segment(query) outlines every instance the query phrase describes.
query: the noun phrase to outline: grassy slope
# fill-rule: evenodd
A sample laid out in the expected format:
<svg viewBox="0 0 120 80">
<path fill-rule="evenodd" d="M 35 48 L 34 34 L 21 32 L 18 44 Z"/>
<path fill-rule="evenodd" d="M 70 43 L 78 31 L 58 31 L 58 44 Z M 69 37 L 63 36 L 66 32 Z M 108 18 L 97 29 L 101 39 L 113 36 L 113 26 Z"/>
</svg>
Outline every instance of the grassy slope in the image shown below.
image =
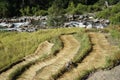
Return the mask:
<svg viewBox="0 0 120 80">
<path fill-rule="evenodd" d="M 84 33 L 85 34 L 79 33 L 78 34 L 74 34 L 74 36 L 80 43 L 81 47 L 76 55 L 73 60 L 74 63 L 78 62 L 77 63 L 81 62 L 82 59 L 87 55 L 88 55 L 88 54 L 92 48 L 92 47 L 88 34 Z"/>
<path fill-rule="evenodd" d="M 62 43 L 59 39 L 59 35 L 64 34 L 79 32 L 79 34 L 77 33 L 78 34 L 73 34 L 76 39 L 81 42 L 81 47 L 77 54 L 74 58 L 73 61 L 74 63 L 79 62 L 81 62 L 82 58 L 84 58 L 85 54 L 89 51 L 91 46 L 90 46 L 91 44 L 87 34 L 82 35 L 82 34 L 84 31 L 84 30 L 77 28 L 68 28 L 70 29 L 64 28 L 60 28 L 62 29 L 56 29 L 42 30 L 32 33 L 26 33 L 10 32 L 0 32 L 0 69 L 1 71 L 3 66 L 5 68 L 6 64 L 8 66 L 14 62 L 18 61 L 19 60 L 23 57 L 30 54 L 34 53 L 34 52 L 40 43 L 46 40 L 48 40 L 53 43 L 55 44 L 52 50 L 52 54 L 53 53 L 57 51 L 59 51 L 59 49 L 62 49 Z M 111 54 L 111 56 L 107 56 L 105 62 L 106 60 L 104 67 L 108 67 L 109 66 L 114 65 L 114 61 L 118 60 L 119 58 L 120 60 L 120 56 L 119 53 L 115 52 L 116 53 Z M 119 36 L 120 32 L 118 32 L 113 30 L 113 31 L 111 30 L 110 32 L 112 37 L 116 40 L 116 38 L 119 42 L 120 38 Z M 82 77 L 88 73 L 92 71 L 93 70 L 88 71 L 90 70 L 84 72 L 82 76 L 79 77 Z M 4 60 L 4 64 L 3 62 Z"/>
<path fill-rule="evenodd" d="M 85 57 L 82 61 L 78 66 L 78 67 L 73 69 L 69 72 L 66 73 L 57 80 L 82 80 L 83 77 L 93 71 L 97 69 L 105 68 L 111 66 L 115 65 L 114 64 L 114 61 L 118 60 L 119 58 L 120 60 L 120 58 L 119 54 L 120 56 L 118 49 L 119 51 L 118 47 L 111 46 L 107 41 L 108 40 L 106 40 L 104 35 L 100 33 L 94 33 L 90 34 L 92 45 L 93 43 L 93 48 L 92 52 L 88 53 L 90 54 L 86 56 L 88 57 Z"/>
<path fill-rule="evenodd" d="M 53 29 L 45 30 L 41 30 L 36 32 L 30 33 L 25 32 L 21 33 L 15 32 L 0 32 L 0 71 L 4 68 L 17 61 L 24 57 L 24 56 L 34 53 L 35 50 L 41 42 L 44 42 L 42 41 L 53 39 L 51 38 L 56 37 L 60 35 L 61 34 L 65 34 L 77 32 L 83 31 L 81 29 L 77 28 L 60 28 L 58 29 Z"/>
</svg>

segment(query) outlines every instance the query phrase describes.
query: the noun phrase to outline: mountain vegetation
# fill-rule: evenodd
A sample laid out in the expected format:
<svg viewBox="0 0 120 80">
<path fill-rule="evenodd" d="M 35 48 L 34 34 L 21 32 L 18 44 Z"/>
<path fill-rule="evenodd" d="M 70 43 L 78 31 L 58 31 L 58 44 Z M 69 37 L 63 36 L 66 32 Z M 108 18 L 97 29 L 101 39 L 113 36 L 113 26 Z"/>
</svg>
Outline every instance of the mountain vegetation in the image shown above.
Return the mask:
<svg viewBox="0 0 120 80">
<path fill-rule="evenodd" d="M 37 31 L 33 32 L 27 32 L 7 31 L 1 31 L 0 29 L 0 80 L 34 80 L 42 80 L 83 80 L 87 76 L 92 73 L 98 70 L 106 69 L 110 69 L 119 64 L 120 64 L 120 0 L 0 0 L 0 18 L 1 20 L 6 18 L 26 16 L 47 16 L 47 22 L 49 27 L 56 27 L 53 29 L 41 29 Z M 90 13 L 95 14 L 95 20 L 99 19 L 106 20 L 110 20 L 111 25 L 102 29 L 98 29 L 92 28 L 91 29 L 74 27 L 68 28 L 62 28 L 62 23 L 66 21 L 66 15 L 70 16 L 88 14 L 86 13 Z"/>
<path fill-rule="evenodd" d="M 88 11 L 86 12 L 97 11 L 102 10 L 100 9 L 104 7 L 105 6 L 101 7 L 101 5 L 104 5 L 105 1 L 109 1 L 107 2 L 111 5 L 113 5 L 119 2 L 119 0 L 91 0 L 93 1 L 89 0 L 28 0 L 30 1 L 26 0 L 0 0 L 0 17 L 6 17 L 19 16 L 23 16 L 28 15 L 26 16 L 39 15 L 46 15 L 50 13 L 49 11 L 50 11 L 49 9 L 54 6 L 56 6 L 56 9 L 54 11 L 58 10 L 57 9 L 57 8 L 61 8 L 59 10 L 65 11 L 67 13 L 79 13 L 79 14 Z"/>
</svg>

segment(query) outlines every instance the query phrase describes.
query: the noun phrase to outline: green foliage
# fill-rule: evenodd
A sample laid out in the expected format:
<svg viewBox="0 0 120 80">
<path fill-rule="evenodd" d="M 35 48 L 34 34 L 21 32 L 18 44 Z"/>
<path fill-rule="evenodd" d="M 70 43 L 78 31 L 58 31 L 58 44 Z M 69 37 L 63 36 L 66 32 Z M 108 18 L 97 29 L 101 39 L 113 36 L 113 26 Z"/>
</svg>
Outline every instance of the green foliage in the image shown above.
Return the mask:
<svg viewBox="0 0 120 80">
<path fill-rule="evenodd" d="M 39 10 L 35 12 L 36 17 L 37 16 L 42 15 L 43 16 L 48 15 L 48 12 L 45 10 Z"/>
<path fill-rule="evenodd" d="M 27 7 L 20 9 L 20 11 L 22 15 L 23 16 L 27 15 L 30 16 L 31 15 L 30 12 L 30 7 L 28 5 Z"/>
<path fill-rule="evenodd" d="M 109 18 L 110 14 L 111 15 L 109 11 L 110 11 L 110 9 L 106 9 L 106 10 L 99 12 L 97 15 L 98 18 L 107 18 L 105 19 Z"/>
<path fill-rule="evenodd" d="M 82 14 L 86 12 L 87 12 L 87 6 L 86 5 L 82 5 L 80 2 L 77 6 L 76 11 L 77 14 Z"/>
<path fill-rule="evenodd" d="M 116 24 L 120 25 L 120 13 L 116 14 L 115 15 L 110 17 L 111 24 Z"/>
<path fill-rule="evenodd" d="M 43 15 L 43 16 L 47 15 L 47 11 L 43 10 L 41 10 L 40 11 L 39 6 L 30 8 L 28 5 L 27 7 L 23 8 L 20 9 L 20 12 L 22 16 L 26 16 L 25 15 L 29 16 L 36 15 L 36 16 Z"/>
<path fill-rule="evenodd" d="M 88 12 L 94 12 L 101 11 L 102 10 L 101 6 L 97 5 L 99 4 L 95 4 L 93 5 L 89 5 L 88 8 Z"/>
<path fill-rule="evenodd" d="M 98 14 L 97 12 L 97 17 L 100 18 L 105 18 L 110 20 L 111 22 L 111 24 L 120 24 L 120 3 L 117 4 L 112 7 L 111 7 L 99 12 Z"/>
<path fill-rule="evenodd" d="M 75 14 L 75 4 L 72 2 L 70 2 L 67 9 L 68 14 Z"/>
<path fill-rule="evenodd" d="M 88 5 L 92 5 L 98 1 L 99 0 L 79 0 L 79 2 L 81 2 L 83 4 Z"/>
<path fill-rule="evenodd" d="M 101 10 L 104 6 L 103 6 L 105 3 L 105 1 L 109 1 L 107 2 L 111 5 L 116 4 L 120 1 L 118 0 L 29 0 L 31 1 L 24 0 L 20 1 L 22 0 L 1 0 L 0 3 L 0 17 L 14 16 L 29 15 L 27 16 L 38 15 L 47 15 L 47 11 L 50 7 L 51 8 L 52 5 L 56 5 L 56 8 L 60 9 L 64 8 L 62 9 L 66 9 L 67 13 L 72 14 L 80 13 L 80 14 L 89 11 L 87 12 L 92 12 Z M 88 7 L 88 9 L 85 8 Z"/>
<path fill-rule="evenodd" d="M 63 14 L 64 14 L 64 9 L 63 9 L 61 4 L 63 3 L 55 2 L 48 10 L 48 15 L 49 13 L 47 24 L 48 22 L 48 26 L 55 27 L 59 27 L 63 25 L 61 25 L 65 20 L 65 18 Z"/>
<path fill-rule="evenodd" d="M 107 0 L 110 5 L 111 5 L 115 4 L 119 2 L 119 0 Z"/>
<path fill-rule="evenodd" d="M 109 18 L 111 16 L 115 15 L 115 14 L 120 12 L 120 8 L 118 7 L 120 7 L 120 3 L 117 4 L 112 7 L 106 9 L 98 13 L 97 16 L 100 18 Z"/>
<path fill-rule="evenodd" d="M 72 14 L 82 14 L 86 13 L 91 12 L 101 11 L 101 7 L 97 4 L 91 5 L 86 6 L 88 5 L 84 5 L 80 3 L 76 4 L 78 5 L 76 7 L 75 4 L 72 2 L 71 2 L 68 7 L 67 9 L 67 13 Z"/>
<path fill-rule="evenodd" d="M 22 16 L 26 16 L 27 14 L 27 16 L 38 15 L 36 16 L 41 15 L 45 15 L 47 13 L 43 10 L 39 10 L 39 6 L 30 8 L 30 6 L 26 6 L 25 8 L 21 8 L 20 11 L 20 12 Z"/>
<path fill-rule="evenodd" d="M 48 18 L 47 22 L 48 26 L 52 27 L 51 28 L 55 27 L 53 28 L 57 27 L 56 28 L 64 26 L 62 24 L 64 23 L 65 19 L 64 15 L 59 16 L 49 15 Z"/>
<path fill-rule="evenodd" d="M 113 5 L 119 2 L 119 0 L 103 0 L 98 0 L 98 4 L 100 5 L 104 5 L 105 3 L 105 1 L 109 1 L 108 2 L 109 5 Z"/>
<path fill-rule="evenodd" d="M 6 16 L 4 17 L 8 16 L 8 3 L 5 1 L 0 1 L 0 17 Z"/>
<path fill-rule="evenodd" d="M 31 10 L 31 14 L 35 15 L 36 11 L 37 13 L 38 7 L 32 7 Z"/>
</svg>

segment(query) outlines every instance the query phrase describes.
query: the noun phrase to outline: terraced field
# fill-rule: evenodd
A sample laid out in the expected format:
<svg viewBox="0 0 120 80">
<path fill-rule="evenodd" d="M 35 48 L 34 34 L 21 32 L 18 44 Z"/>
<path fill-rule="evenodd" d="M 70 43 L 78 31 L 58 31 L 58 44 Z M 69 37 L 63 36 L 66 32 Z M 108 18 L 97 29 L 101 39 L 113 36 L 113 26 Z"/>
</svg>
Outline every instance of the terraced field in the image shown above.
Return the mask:
<svg viewBox="0 0 120 80">
<path fill-rule="evenodd" d="M 52 55 L 51 51 L 54 44 L 47 41 L 44 42 L 39 45 L 35 52 L 35 53 L 23 58 L 22 61 L 8 69 L 7 70 L 0 73 L 0 80 L 80 80 L 84 79 L 85 76 L 89 74 L 89 73 L 98 69 L 102 69 L 108 67 L 112 64 L 113 61 L 117 61 L 120 57 L 119 51 L 119 47 L 111 45 L 108 41 L 103 33 L 93 32 L 89 32 L 87 37 L 89 38 L 91 44 L 88 45 L 91 45 L 91 49 L 88 49 L 85 45 L 83 40 L 85 39 L 83 38 L 80 40 L 76 38 L 75 37 L 73 34 L 63 35 L 60 36 L 60 38 L 63 44 L 63 48 L 55 54 L 57 54 L 57 55 L 47 58 L 41 61 L 40 59 L 45 55 L 49 56 L 51 53 Z M 82 52 L 83 46 L 86 51 Z M 79 59 L 78 60 L 74 61 L 74 59 Z M 77 55 L 80 55 L 79 58 L 78 57 Z"/>
<path fill-rule="evenodd" d="M 88 55 L 83 59 L 81 63 L 78 64 L 78 67 L 73 69 L 69 72 L 67 72 L 64 74 L 59 78 L 57 79 L 60 80 L 79 80 L 83 78 L 83 76 L 87 74 L 91 71 L 93 71 L 100 68 L 104 68 L 106 64 L 105 65 L 106 61 L 106 56 L 109 56 L 116 51 L 120 49 L 119 48 L 114 46 L 111 46 L 108 42 L 104 35 L 101 33 L 89 33 L 89 35 L 91 39 L 91 41 L 93 45 L 93 50 L 88 54 L 90 55 Z"/>
<path fill-rule="evenodd" d="M 8 80 L 13 79 L 15 75 L 11 75 L 16 73 L 17 74 L 16 70 L 17 71 L 18 71 L 19 74 L 19 69 L 21 69 L 25 67 L 25 66 L 29 66 L 29 65 L 37 60 L 41 57 L 42 57 L 43 54 L 49 54 L 49 52 L 50 52 L 53 45 L 53 44 L 46 41 L 41 44 L 39 46 L 33 55 L 30 55 L 24 58 L 24 61 L 20 62 L 21 63 L 17 64 L 11 68 L 4 72 L 0 75 L 0 80 Z"/>
</svg>

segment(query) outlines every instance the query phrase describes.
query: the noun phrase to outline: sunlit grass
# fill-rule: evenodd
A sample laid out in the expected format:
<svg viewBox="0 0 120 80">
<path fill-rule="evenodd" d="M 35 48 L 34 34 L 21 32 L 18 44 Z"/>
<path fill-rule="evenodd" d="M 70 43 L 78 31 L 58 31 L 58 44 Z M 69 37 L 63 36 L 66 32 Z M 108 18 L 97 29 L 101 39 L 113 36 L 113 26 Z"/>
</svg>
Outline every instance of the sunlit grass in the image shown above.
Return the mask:
<svg viewBox="0 0 120 80">
<path fill-rule="evenodd" d="M 0 32 L 0 70 L 1 70 L 8 66 L 24 57 L 24 56 L 34 53 L 34 52 L 40 43 L 46 40 L 49 40 L 53 38 L 54 37 L 58 36 L 62 34 L 66 34 L 75 32 L 79 32 L 82 30 L 79 28 L 59 28 L 57 29 L 52 29 L 44 30 L 40 30 L 36 32 L 31 33 L 23 32 L 22 33 L 16 32 Z"/>
<path fill-rule="evenodd" d="M 111 67 L 113 67 L 116 63 L 116 62 L 120 60 L 120 50 L 117 46 L 113 46 L 109 44 L 105 37 L 106 36 L 101 33 L 95 33 L 93 34 L 95 35 L 91 34 L 91 41 L 93 45 L 92 45 L 93 47 L 91 48 L 93 48 L 91 52 L 81 61 L 76 68 L 74 68 L 68 72 L 67 72 L 59 79 L 57 80 L 82 80 L 85 76 L 94 71 L 100 69 L 105 69 Z M 76 58 L 78 57 L 75 57 L 75 61 L 77 61 L 77 59 L 81 58 L 80 54 L 77 55 L 80 57 Z M 84 48 L 80 51 L 83 52 L 81 51 L 86 48 L 83 47 Z M 85 43 L 82 44 L 86 45 Z M 86 49 L 88 47 L 87 45 Z M 94 39 L 93 37 L 94 35 Z M 85 40 L 87 40 L 86 38 Z M 86 50 L 85 51 L 86 53 Z"/>
<path fill-rule="evenodd" d="M 80 42 L 80 46 L 81 46 L 78 52 L 75 56 L 73 60 L 74 63 L 78 62 L 82 62 L 81 61 L 86 55 L 88 55 L 88 54 L 90 51 L 92 47 L 92 45 L 90 41 L 89 37 L 86 33 L 82 34 L 83 33 L 77 33 L 79 34 L 75 34 L 74 37 Z"/>
</svg>

